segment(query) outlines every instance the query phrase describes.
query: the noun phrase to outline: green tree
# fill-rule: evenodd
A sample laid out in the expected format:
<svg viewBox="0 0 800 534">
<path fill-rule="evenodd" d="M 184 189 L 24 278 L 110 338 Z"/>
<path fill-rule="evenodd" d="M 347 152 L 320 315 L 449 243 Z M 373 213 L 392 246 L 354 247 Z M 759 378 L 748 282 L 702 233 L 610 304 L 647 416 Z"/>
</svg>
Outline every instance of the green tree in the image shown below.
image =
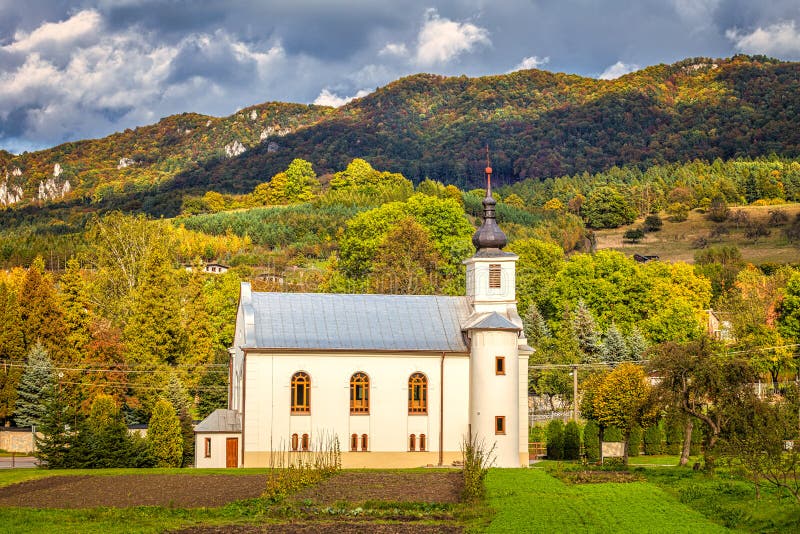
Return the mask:
<svg viewBox="0 0 800 534">
<path fill-rule="evenodd" d="M 669 219 L 673 222 L 681 222 L 687 220 L 690 209 L 686 204 L 678 202 L 674 202 L 667 206 L 666 211 L 669 215 Z"/>
<path fill-rule="evenodd" d="M 149 423 L 147 437 L 156 467 L 180 467 L 183 457 L 183 440 L 180 422 L 173 406 L 167 400 L 159 399 L 153 409 L 153 413 Z"/>
<path fill-rule="evenodd" d="M 109 468 L 132 467 L 136 466 L 132 442 L 123 418 L 114 400 L 110 395 L 98 394 L 93 400 L 90 411 L 89 416 L 79 424 L 77 435 L 73 441 L 68 454 L 70 467 L 79 468 Z"/>
<path fill-rule="evenodd" d="M 206 368 L 200 380 L 198 389 L 200 399 L 197 408 L 198 417 L 202 420 L 218 408 L 226 408 L 228 400 L 228 360 L 229 356 L 226 350 L 218 349 L 215 354 L 213 365 Z"/>
<path fill-rule="evenodd" d="M 565 460 L 576 460 L 580 458 L 580 448 L 581 442 L 580 429 L 578 425 L 575 421 L 570 421 L 565 425 L 564 436 L 564 445 L 563 447 Z"/>
<path fill-rule="evenodd" d="M 630 351 L 626 345 L 624 337 L 615 324 L 611 324 L 605 335 L 605 339 L 602 345 L 600 356 L 602 361 L 608 363 L 617 363 L 627 359 Z"/>
<path fill-rule="evenodd" d="M 628 348 L 628 359 L 635 361 L 641 360 L 648 347 L 648 344 L 641 331 L 637 326 L 634 326 L 626 340 L 626 344 Z"/>
<path fill-rule="evenodd" d="M 623 235 L 623 239 L 630 242 L 635 244 L 642 240 L 645 236 L 645 231 L 640 228 L 633 228 L 625 231 Z"/>
<path fill-rule="evenodd" d="M 600 458 L 600 443 L 599 428 L 596 421 L 589 419 L 583 429 L 583 437 L 584 449 L 587 461 L 591 463 L 598 462 Z"/>
<path fill-rule="evenodd" d="M 646 428 L 643 435 L 644 447 L 644 451 L 646 455 L 660 455 L 664 453 L 663 444 L 664 438 L 662 429 L 658 423 L 650 425 Z"/>
<path fill-rule="evenodd" d="M 534 346 L 538 345 L 541 341 L 551 336 L 550 330 L 547 324 L 535 303 L 532 302 L 528 307 L 523 321 L 524 327 L 524 333 L 529 343 Z"/>
<path fill-rule="evenodd" d="M 35 455 L 40 464 L 49 469 L 70 468 L 70 450 L 73 445 L 76 430 L 74 424 L 76 417 L 73 409 L 66 404 L 60 395 L 51 395 L 44 403 L 44 415 L 37 429 L 41 436 L 35 435 L 36 450 Z"/>
<path fill-rule="evenodd" d="M 662 230 L 663 222 L 661 217 L 656 214 L 650 214 L 645 218 L 643 226 L 643 230 L 646 232 L 656 232 Z"/>
<path fill-rule="evenodd" d="M 597 188 L 590 194 L 582 208 L 583 215 L 589 227 L 597 229 L 604 228 L 616 228 L 624 224 L 631 224 L 635 219 L 637 214 L 635 209 L 617 189 L 611 186 L 603 186 Z"/>
<path fill-rule="evenodd" d="M 582 360 L 586 362 L 592 362 L 597 360 L 601 353 L 601 346 L 599 340 L 599 334 L 595 320 L 591 312 L 582 300 L 579 300 L 572 322 L 572 331 L 580 349 L 584 356 Z"/>
<path fill-rule="evenodd" d="M 388 294 L 433 294 L 440 286 L 440 267 L 441 259 L 431 240 L 427 231 L 410 216 L 399 222 L 386 236 L 384 242 L 377 247 L 372 270 L 367 278 L 370 292 Z"/>
<path fill-rule="evenodd" d="M 559 460 L 564 458 L 564 423 L 558 419 L 554 419 L 549 422 L 547 426 L 546 436 L 547 442 L 547 458 L 550 460 Z"/>
<path fill-rule="evenodd" d="M 14 412 L 14 420 L 18 426 L 39 426 L 46 414 L 46 406 L 51 397 L 55 395 L 56 381 L 50 357 L 42 344 L 37 343 L 30 348 L 27 354 L 27 360 L 18 386 L 16 404 Z"/>
<path fill-rule="evenodd" d="M 556 274 L 564 267 L 564 251 L 557 244 L 531 238 L 512 241 L 508 246 L 507 250 L 519 256 L 516 272 L 516 286 L 520 313 L 524 315 L 529 307 L 534 303 L 542 302 Z"/>
<path fill-rule="evenodd" d="M 313 199 L 320 185 L 312 166 L 310 162 L 296 157 L 290 164 L 286 170 L 273 176 L 271 180 L 256 187 L 253 194 L 255 201 L 263 205 L 287 204 L 307 202 Z"/>
<path fill-rule="evenodd" d="M 183 319 L 186 338 L 186 349 L 178 360 L 178 363 L 182 369 L 181 379 L 185 382 L 191 391 L 196 391 L 203 368 L 212 362 L 214 353 L 214 331 L 204 288 L 206 276 L 198 269 L 193 269 L 189 276 L 188 284 L 186 286 Z"/>
<path fill-rule="evenodd" d="M 643 435 L 643 431 L 642 427 L 637 425 L 633 427 L 630 433 L 628 444 L 628 448 L 629 456 L 638 456 L 640 453 L 642 442 Z"/>
<path fill-rule="evenodd" d="M 724 222 L 728 218 L 730 211 L 724 196 L 717 194 L 712 198 L 709 210 L 707 215 L 709 219 L 715 222 Z"/>
</svg>

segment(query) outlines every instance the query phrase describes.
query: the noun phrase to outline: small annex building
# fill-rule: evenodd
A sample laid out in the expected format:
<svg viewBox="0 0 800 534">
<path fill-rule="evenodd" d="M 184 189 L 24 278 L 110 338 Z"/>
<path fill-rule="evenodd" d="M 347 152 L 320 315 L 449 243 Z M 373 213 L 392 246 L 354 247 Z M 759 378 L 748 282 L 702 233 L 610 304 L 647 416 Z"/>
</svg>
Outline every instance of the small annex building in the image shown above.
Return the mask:
<svg viewBox="0 0 800 534">
<path fill-rule="evenodd" d="M 269 467 L 276 452 L 311 450 L 335 436 L 342 451 L 342 467 L 362 468 L 448 465 L 461 460 L 462 439 L 470 435 L 494 450 L 496 467 L 528 466 L 527 370 L 530 353 L 515 302 L 515 254 L 502 251 L 507 238 L 496 224 L 491 186 L 491 168 L 487 168 L 487 194 L 484 200 L 484 221 L 473 237 L 476 253 L 466 261 L 466 292 L 465 296 L 281 293 L 252 291 L 249 283 L 242 283 L 229 371 L 230 384 L 228 410 L 217 410 L 196 427 L 196 467 L 226 467 L 234 463 L 241 467 Z"/>
</svg>

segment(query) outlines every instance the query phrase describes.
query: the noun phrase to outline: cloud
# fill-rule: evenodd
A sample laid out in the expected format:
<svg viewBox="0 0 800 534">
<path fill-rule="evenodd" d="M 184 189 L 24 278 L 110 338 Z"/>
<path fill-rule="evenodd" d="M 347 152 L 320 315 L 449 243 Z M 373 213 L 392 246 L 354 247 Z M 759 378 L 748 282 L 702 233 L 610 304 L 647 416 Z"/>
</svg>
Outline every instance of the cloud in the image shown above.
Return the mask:
<svg viewBox="0 0 800 534">
<path fill-rule="evenodd" d="M 453 21 L 439 16 L 435 9 L 427 9 L 425 19 L 417 40 L 416 63 L 422 66 L 429 66 L 446 63 L 466 52 L 470 52 L 477 46 L 491 44 L 488 31 L 471 23 Z"/>
<path fill-rule="evenodd" d="M 391 56 L 404 57 L 408 56 L 408 50 L 407 46 L 403 43 L 387 43 L 379 52 L 379 56 Z"/>
<path fill-rule="evenodd" d="M 100 30 L 102 23 L 101 15 L 96 10 L 85 10 L 77 13 L 68 19 L 60 22 L 43 24 L 30 33 L 19 31 L 15 33 L 12 43 L 3 47 L 8 52 L 29 52 L 57 46 L 67 46 L 86 37 L 95 37 Z"/>
<path fill-rule="evenodd" d="M 598 78 L 604 80 L 611 80 L 640 69 L 639 65 L 632 63 L 628 64 L 618 61 L 616 63 L 606 68 Z"/>
<path fill-rule="evenodd" d="M 313 104 L 323 106 L 340 107 L 357 98 L 360 98 L 368 95 L 370 91 L 362 89 L 357 92 L 354 96 L 346 97 L 342 97 L 334 93 L 327 88 L 324 88 L 320 93 L 318 97 L 314 100 Z"/>
<path fill-rule="evenodd" d="M 695 29 L 704 28 L 710 25 L 713 20 L 713 14 L 720 4 L 720 0 L 672 0 L 673 7 L 679 16 L 685 21 L 691 24 Z"/>
<path fill-rule="evenodd" d="M 727 30 L 725 34 L 727 38 L 733 42 L 736 49 L 749 54 L 764 54 L 796 58 L 800 56 L 800 33 L 797 29 L 794 20 L 788 20 L 770 25 L 764 28 L 758 27 L 750 33 L 743 33 L 737 28 Z"/>
<path fill-rule="evenodd" d="M 508 72 L 514 72 L 520 70 L 536 69 L 550 62 L 550 57 L 545 57 L 541 58 L 537 56 L 530 56 L 528 57 L 524 57 L 521 62 Z"/>
</svg>

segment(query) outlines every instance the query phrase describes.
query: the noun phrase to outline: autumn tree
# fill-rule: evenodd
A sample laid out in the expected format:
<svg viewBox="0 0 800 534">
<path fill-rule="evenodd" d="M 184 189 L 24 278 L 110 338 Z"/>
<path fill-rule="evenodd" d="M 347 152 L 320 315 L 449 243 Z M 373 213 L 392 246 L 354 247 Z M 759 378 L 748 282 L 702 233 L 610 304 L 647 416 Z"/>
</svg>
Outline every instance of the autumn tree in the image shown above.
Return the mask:
<svg viewBox="0 0 800 534">
<path fill-rule="evenodd" d="M 370 290 L 375 293 L 392 294 L 433 294 L 439 287 L 440 269 L 441 258 L 431 242 L 428 231 L 412 218 L 408 217 L 403 219 L 387 234 L 383 243 L 377 247 L 372 271 L 368 277 Z"/>
<path fill-rule="evenodd" d="M 312 166 L 310 162 L 297 158 L 291 162 L 286 170 L 273 176 L 270 181 L 256 187 L 253 193 L 254 200 L 262 205 L 289 204 L 307 202 L 313 199 L 320 185 Z"/>
<path fill-rule="evenodd" d="M 133 442 L 115 400 L 110 395 L 100 394 L 93 399 L 89 415 L 78 425 L 77 434 L 71 445 L 69 453 L 69 461 L 70 467 L 83 468 L 103 468 L 138 467 Z"/>
<path fill-rule="evenodd" d="M 16 296 L 11 287 L 4 282 L 0 282 L 0 360 L 2 364 L 0 368 L 0 421 L 5 422 L 9 420 L 13 414 L 17 395 L 17 389 L 22 370 L 20 363 L 23 359 L 25 353 L 24 344 L 24 339 L 21 327 L 20 312 Z"/>
<path fill-rule="evenodd" d="M 67 329 L 63 319 L 63 314 L 57 293 L 51 278 L 44 270 L 44 262 L 41 257 L 37 257 L 28 269 L 23 280 L 18 296 L 21 323 L 25 350 L 29 349 L 38 343 L 42 344 L 43 348 L 50 352 L 56 360 L 60 360 L 62 351 L 66 345 L 65 340 Z"/>
<path fill-rule="evenodd" d="M 185 290 L 185 300 L 183 308 L 183 319 L 186 338 L 186 349 L 177 361 L 182 370 L 181 378 L 187 385 L 191 391 L 195 391 L 202 373 L 202 369 L 212 361 L 214 352 L 214 332 L 204 288 L 206 277 L 199 268 L 194 268 L 190 274 Z"/>
<path fill-rule="evenodd" d="M 651 416 L 651 407 L 650 386 L 643 368 L 631 363 L 623 363 L 606 375 L 596 391 L 592 400 L 594 417 L 604 426 L 613 426 L 619 428 L 623 433 L 625 445 L 623 463 L 627 466 L 628 456 L 628 443 L 632 429 L 636 426 L 642 426 Z"/>
</svg>

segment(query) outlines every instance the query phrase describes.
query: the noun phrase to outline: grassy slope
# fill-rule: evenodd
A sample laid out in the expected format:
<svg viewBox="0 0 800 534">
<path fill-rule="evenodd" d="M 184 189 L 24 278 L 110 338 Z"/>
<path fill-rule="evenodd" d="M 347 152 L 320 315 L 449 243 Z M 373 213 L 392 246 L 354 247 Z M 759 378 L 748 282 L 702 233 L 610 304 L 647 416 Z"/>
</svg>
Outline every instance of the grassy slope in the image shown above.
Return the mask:
<svg viewBox="0 0 800 534">
<path fill-rule="evenodd" d="M 490 505 L 498 511 L 487 532 L 535 532 L 539 533 L 584 532 L 728 532 L 725 528 L 715 524 L 698 512 L 682 504 L 658 487 L 647 482 L 568 485 L 547 474 L 544 470 L 493 469 L 487 478 Z"/>
<path fill-rule="evenodd" d="M 620 251 L 629 256 L 634 254 L 657 255 L 663 260 L 693 262 L 696 250 L 693 246 L 693 242 L 702 237 L 707 238 L 709 246 L 722 245 L 735 245 L 739 247 L 745 260 L 757 264 L 769 262 L 782 263 L 793 263 L 800 262 L 800 247 L 787 242 L 781 230 L 787 225 L 771 228 L 771 235 L 754 242 L 745 238 L 743 234 L 744 230 L 731 227 L 731 233 L 714 239 L 708 238 L 711 229 L 719 225 L 707 219 L 704 214 L 693 210 L 686 221 L 674 223 L 669 221 L 665 213 L 660 214 L 665 224 L 661 231 L 647 234 L 644 240 L 637 244 L 623 243 L 622 236 L 626 230 L 642 226 L 641 219 L 631 225 L 609 230 L 600 230 L 596 232 L 598 249 L 611 249 Z M 741 210 L 749 214 L 753 221 L 766 221 L 770 210 L 778 208 L 786 212 L 791 222 L 800 211 L 800 204 L 787 204 L 778 206 L 733 206 L 732 211 Z M 732 223 L 724 223 L 730 227 Z"/>
</svg>

